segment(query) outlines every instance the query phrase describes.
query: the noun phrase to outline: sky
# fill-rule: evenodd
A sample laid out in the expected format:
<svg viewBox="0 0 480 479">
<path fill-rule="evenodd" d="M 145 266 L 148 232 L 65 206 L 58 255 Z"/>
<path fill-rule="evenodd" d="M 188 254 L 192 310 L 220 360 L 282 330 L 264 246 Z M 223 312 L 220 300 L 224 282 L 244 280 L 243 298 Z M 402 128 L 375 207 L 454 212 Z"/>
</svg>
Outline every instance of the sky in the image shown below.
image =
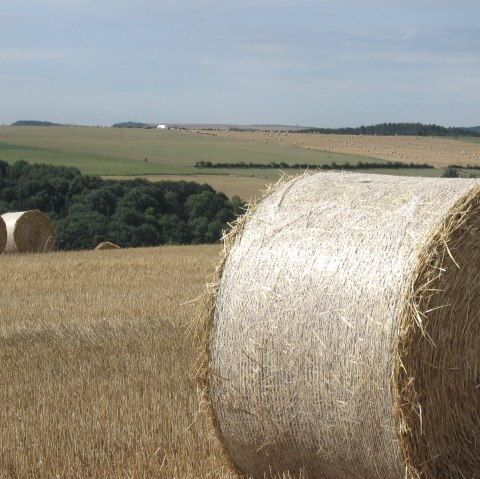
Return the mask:
<svg viewBox="0 0 480 479">
<path fill-rule="evenodd" d="M 0 0 L 0 124 L 9 124 L 18 120 L 38 120 L 85 125 L 108 125 L 126 120 L 153 123 L 280 124 L 323 127 L 352 127 L 388 122 L 416 122 L 449 126 L 480 126 L 480 2 L 476 0 L 289 0 L 34 0 Z"/>
</svg>

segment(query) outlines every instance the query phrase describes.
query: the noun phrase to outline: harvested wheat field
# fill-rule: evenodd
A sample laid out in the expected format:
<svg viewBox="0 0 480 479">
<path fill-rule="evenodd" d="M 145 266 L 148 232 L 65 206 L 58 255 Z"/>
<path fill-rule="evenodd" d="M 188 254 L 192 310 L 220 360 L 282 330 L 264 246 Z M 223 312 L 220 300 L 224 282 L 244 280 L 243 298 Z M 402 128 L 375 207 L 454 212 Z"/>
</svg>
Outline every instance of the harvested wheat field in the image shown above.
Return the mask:
<svg viewBox="0 0 480 479">
<path fill-rule="evenodd" d="M 37 478 L 231 478 L 219 447 L 204 416 L 196 417 L 198 405 L 193 365 L 198 350 L 193 339 L 185 333 L 185 326 L 192 319 L 195 303 L 189 302 L 200 294 L 219 250 L 218 246 L 179 247 L 2 256 L 0 272 L 2 285 L 0 316 L 0 477 Z"/>
<path fill-rule="evenodd" d="M 227 132 L 218 130 L 217 134 L 222 137 L 228 136 L 232 139 L 247 141 L 274 143 L 288 147 L 303 148 L 315 151 L 321 151 L 335 153 L 340 153 L 362 157 L 375 158 L 382 161 L 398 161 L 408 163 L 427 163 L 436 167 L 446 167 L 453 164 L 464 165 L 480 166 L 480 143 L 461 139 L 434 137 L 406 136 L 391 136 L 315 134 L 284 132 Z"/>
</svg>

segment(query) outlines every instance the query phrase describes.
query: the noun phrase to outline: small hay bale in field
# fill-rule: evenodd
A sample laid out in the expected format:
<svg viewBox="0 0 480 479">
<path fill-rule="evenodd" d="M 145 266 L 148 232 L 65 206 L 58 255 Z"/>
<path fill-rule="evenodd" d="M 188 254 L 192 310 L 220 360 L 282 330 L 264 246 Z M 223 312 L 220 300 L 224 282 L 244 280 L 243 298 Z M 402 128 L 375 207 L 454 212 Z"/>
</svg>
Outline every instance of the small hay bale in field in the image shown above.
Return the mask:
<svg viewBox="0 0 480 479">
<path fill-rule="evenodd" d="M 4 250 L 6 245 L 7 239 L 7 232 L 5 223 L 2 217 L 0 217 L 0 255 Z"/>
<path fill-rule="evenodd" d="M 110 242 L 100 242 L 95 248 L 95 250 L 103 250 L 120 249 L 120 246 Z"/>
<path fill-rule="evenodd" d="M 5 223 L 7 231 L 7 240 L 5 249 L 5 253 L 47 252 L 51 250 L 56 240 L 56 233 L 53 224 L 46 214 L 36 210 L 29 210 L 29 211 L 5 213 L 2 217 Z"/>
<path fill-rule="evenodd" d="M 480 187 L 475 180 L 435 179 L 355 174 L 320 174 L 297 177 L 280 185 L 242 218 L 225 242 L 225 259 L 218 271 L 219 281 L 210 298 L 211 312 L 207 326 L 205 371 L 206 391 L 218 436 L 235 467 L 259 479 L 265 473 L 304 470 L 310 478 L 440 478 L 480 477 Z"/>
</svg>

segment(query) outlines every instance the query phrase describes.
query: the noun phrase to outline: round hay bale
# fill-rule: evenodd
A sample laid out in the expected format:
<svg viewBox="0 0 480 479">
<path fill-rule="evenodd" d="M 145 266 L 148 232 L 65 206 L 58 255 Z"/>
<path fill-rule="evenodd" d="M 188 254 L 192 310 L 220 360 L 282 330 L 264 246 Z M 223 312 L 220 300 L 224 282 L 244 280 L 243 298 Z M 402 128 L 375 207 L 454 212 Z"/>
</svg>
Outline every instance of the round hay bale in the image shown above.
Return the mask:
<svg viewBox="0 0 480 479">
<path fill-rule="evenodd" d="M 4 250 L 6 245 L 7 239 L 7 232 L 5 223 L 2 217 L 0 217 L 0 253 L 3 253 Z"/>
<path fill-rule="evenodd" d="M 47 252 L 51 250 L 56 240 L 56 233 L 53 224 L 46 214 L 36 210 L 30 210 L 28 211 L 7 213 L 2 216 L 6 226 L 7 232 L 7 240 L 5 249 L 5 253 Z"/>
<path fill-rule="evenodd" d="M 205 370 L 206 392 L 217 433 L 233 464 L 245 473 L 261 479 L 266 474 L 303 471 L 307 477 L 335 479 L 354 478 L 399 478 L 480 477 L 480 217 L 480 187 L 474 180 L 412 178 L 374 175 L 318 173 L 295 178 L 279 186 L 243 217 L 225 242 L 226 257 L 218 271 L 219 281 L 212 294 L 206 343 L 207 363 Z"/>
<path fill-rule="evenodd" d="M 110 242 L 100 242 L 95 248 L 95 250 L 103 250 L 120 249 L 120 246 Z"/>
</svg>

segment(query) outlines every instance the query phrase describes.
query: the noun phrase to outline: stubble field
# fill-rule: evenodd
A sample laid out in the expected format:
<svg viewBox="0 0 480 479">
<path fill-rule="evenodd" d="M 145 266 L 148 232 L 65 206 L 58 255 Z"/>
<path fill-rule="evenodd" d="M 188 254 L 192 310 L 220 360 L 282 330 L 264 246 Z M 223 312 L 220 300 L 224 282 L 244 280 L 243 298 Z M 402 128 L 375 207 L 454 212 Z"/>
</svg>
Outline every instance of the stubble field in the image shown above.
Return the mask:
<svg viewBox="0 0 480 479">
<path fill-rule="evenodd" d="M 37 478 L 233 478 L 209 422 L 204 415 L 198 415 L 198 400 L 194 375 L 198 346 L 187 328 L 195 313 L 195 300 L 202 292 L 219 254 L 220 246 L 196 246 L 77 252 L 0 257 L 2 288 L 0 315 L 0 477 Z"/>
<path fill-rule="evenodd" d="M 384 136 L 362 135 L 334 135 L 276 132 L 258 132 L 254 134 L 245 132 L 219 132 L 218 135 L 255 142 L 279 143 L 293 148 L 311 150 L 314 154 L 323 153 L 351 155 L 356 158 L 363 157 L 381 162 L 396 161 L 421 164 L 426 163 L 437 168 L 444 168 L 452 164 L 463 165 L 475 165 L 480 167 L 480 143 L 477 138 L 466 138 L 460 139 L 436 137 L 412 136 Z"/>
</svg>

